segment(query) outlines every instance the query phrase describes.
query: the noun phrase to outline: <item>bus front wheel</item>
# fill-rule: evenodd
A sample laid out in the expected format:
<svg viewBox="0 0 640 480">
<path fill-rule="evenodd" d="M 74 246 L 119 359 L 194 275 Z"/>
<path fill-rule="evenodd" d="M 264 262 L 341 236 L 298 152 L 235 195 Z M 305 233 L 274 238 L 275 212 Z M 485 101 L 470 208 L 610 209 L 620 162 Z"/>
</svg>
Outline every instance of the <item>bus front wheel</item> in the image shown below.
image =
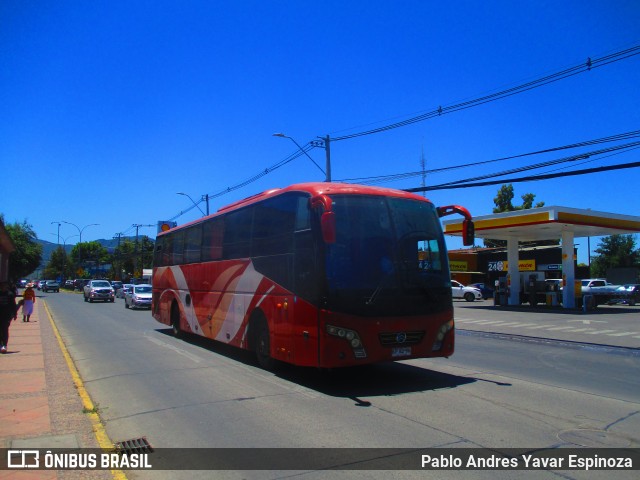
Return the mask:
<svg viewBox="0 0 640 480">
<path fill-rule="evenodd" d="M 174 336 L 177 338 L 181 337 L 182 332 L 180 328 L 180 314 L 178 305 L 174 301 L 171 308 L 171 324 Z"/>
</svg>

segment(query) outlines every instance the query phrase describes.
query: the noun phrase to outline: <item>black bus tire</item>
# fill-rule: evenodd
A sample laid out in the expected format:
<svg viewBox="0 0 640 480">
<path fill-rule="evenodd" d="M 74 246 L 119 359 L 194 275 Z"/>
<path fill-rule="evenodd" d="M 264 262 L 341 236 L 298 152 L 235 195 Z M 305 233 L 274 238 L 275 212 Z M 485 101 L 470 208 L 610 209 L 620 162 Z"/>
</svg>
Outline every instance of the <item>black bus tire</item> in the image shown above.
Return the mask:
<svg viewBox="0 0 640 480">
<path fill-rule="evenodd" d="M 174 337 L 179 338 L 182 336 L 182 331 L 180 327 L 180 313 L 179 308 L 176 302 L 173 302 L 171 309 L 171 324 L 173 332 Z"/>
<path fill-rule="evenodd" d="M 270 354 L 270 335 L 267 320 L 263 317 L 256 319 L 255 328 L 255 351 L 258 363 L 264 370 L 272 370 L 275 365 L 275 361 Z"/>
</svg>

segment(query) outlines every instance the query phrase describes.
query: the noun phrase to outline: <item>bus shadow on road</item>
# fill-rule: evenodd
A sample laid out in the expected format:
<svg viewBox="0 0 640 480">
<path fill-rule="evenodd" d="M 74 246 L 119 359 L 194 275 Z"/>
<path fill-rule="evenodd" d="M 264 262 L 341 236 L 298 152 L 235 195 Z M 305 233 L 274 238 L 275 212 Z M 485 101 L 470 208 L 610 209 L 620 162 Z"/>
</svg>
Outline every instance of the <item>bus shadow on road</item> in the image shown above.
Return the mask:
<svg viewBox="0 0 640 480">
<path fill-rule="evenodd" d="M 474 383 L 477 379 L 453 375 L 408 364 L 393 362 L 379 364 L 328 370 L 321 370 L 310 368 L 303 368 L 284 365 L 276 372 L 278 376 L 287 380 L 329 396 L 354 399 L 357 406 L 369 406 L 370 402 L 359 400 L 363 397 L 393 396 L 411 393 L 424 392 L 455 388 L 464 384 Z"/>
<path fill-rule="evenodd" d="M 453 375 L 404 363 L 388 362 L 379 364 L 333 369 L 319 369 L 311 367 L 299 367 L 279 362 L 271 373 L 284 380 L 329 396 L 355 399 L 357 406 L 369 406 L 368 402 L 359 400 L 360 397 L 392 396 L 410 393 L 423 392 L 454 388 L 477 381 L 477 379 Z M 180 340 L 248 366 L 259 367 L 254 353 L 192 334 L 183 334 Z M 157 329 L 158 332 L 173 337 L 172 329 Z"/>
</svg>

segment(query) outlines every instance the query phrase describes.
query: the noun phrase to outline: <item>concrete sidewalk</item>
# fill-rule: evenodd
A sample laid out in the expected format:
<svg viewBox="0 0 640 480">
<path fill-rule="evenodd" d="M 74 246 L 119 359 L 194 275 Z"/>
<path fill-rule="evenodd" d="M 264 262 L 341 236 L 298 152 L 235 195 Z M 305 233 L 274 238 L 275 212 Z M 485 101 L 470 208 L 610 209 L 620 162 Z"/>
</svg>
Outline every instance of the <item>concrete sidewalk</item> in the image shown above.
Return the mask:
<svg viewBox="0 0 640 480">
<path fill-rule="evenodd" d="M 21 309 L 18 313 L 18 318 L 11 323 L 7 354 L 0 355 L 0 447 L 13 449 L 46 448 L 99 448 L 92 421 L 84 411 L 83 404 L 55 333 L 43 299 L 37 298 L 30 322 L 23 322 Z M 0 470 L 0 479 L 33 479 L 114 478 L 109 471 L 28 471 Z"/>
</svg>

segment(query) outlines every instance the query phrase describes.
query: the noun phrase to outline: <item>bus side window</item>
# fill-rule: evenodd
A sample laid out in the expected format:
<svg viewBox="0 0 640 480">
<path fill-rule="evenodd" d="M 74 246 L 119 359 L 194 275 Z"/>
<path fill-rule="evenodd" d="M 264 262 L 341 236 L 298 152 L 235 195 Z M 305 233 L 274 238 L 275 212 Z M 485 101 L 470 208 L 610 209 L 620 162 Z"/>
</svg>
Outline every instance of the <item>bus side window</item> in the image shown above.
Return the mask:
<svg viewBox="0 0 640 480">
<path fill-rule="evenodd" d="M 203 226 L 202 255 L 202 261 L 218 260 L 222 258 L 222 251 L 224 227 L 224 222 L 222 217 L 218 217 L 207 221 Z"/>
<path fill-rule="evenodd" d="M 282 195 L 256 204 L 254 217 L 251 253 L 253 257 L 288 254 L 292 253 L 293 247 L 293 234 L 295 225 L 297 209 L 297 198 L 290 195 Z"/>
<path fill-rule="evenodd" d="M 162 254 L 162 266 L 169 266 L 173 265 L 173 234 L 169 234 L 164 237 L 163 247 Z"/>
<path fill-rule="evenodd" d="M 193 263 L 200 262 L 201 258 L 202 236 L 202 225 L 196 225 L 187 229 L 185 236 L 184 255 L 184 263 Z"/>
<path fill-rule="evenodd" d="M 184 244 L 185 232 L 181 231 L 175 233 L 173 238 L 172 259 L 172 265 L 178 265 L 184 263 Z"/>
<path fill-rule="evenodd" d="M 159 267 L 157 266 L 162 266 L 162 257 L 163 243 L 164 237 L 162 237 L 156 238 L 154 253 L 154 257 L 153 262 L 154 262 L 154 266 Z"/>
<path fill-rule="evenodd" d="M 239 210 L 230 212 L 224 216 L 225 228 L 224 226 L 223 253 L 225 259 L 231 259 L 246 258 L 250 257 L 250 251 L 252 231 L 253 211 L 253 207 L 247 207 Z"/>
</svg>

